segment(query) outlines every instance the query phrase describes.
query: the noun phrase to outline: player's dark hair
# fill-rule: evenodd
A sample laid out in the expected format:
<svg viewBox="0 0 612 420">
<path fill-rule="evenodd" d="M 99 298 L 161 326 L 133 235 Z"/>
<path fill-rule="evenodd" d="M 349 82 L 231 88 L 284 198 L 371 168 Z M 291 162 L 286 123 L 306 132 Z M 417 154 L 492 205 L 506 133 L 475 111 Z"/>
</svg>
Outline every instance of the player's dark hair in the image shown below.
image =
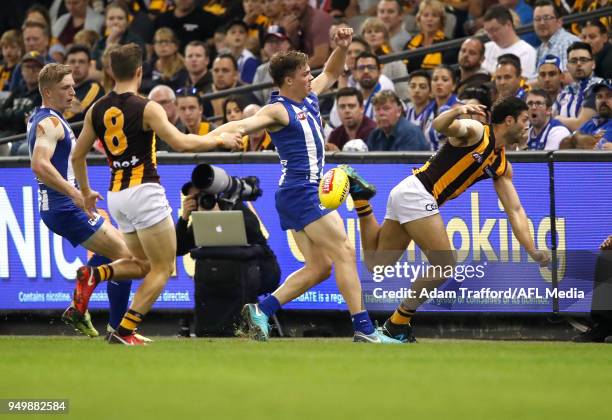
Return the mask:
<svg viewBox="0 0 612 420">
<path fill-rule="evenodd" d="M 142 66 L 142 50 L 136 43 L 130 43 L 121 46 L 110 53 L 111 67 L 114 79 L 117 81 L 126 81 L 132 79 L 136 74 L 137 69 Z"/>
<path fill-rule="evenodd" d="M 521 113 L 528 110 L 528 108 L 525 102 L 513 96 L 510 96 L 497 101 L 493 106 L 491 112 L 491 122 L 494 124 L 499 124 L 503 123 L 507 116 L 511 116 L 516 120 Z"/>
<path fill-rule="evenodd" d="M 363 96 L 360 90 L 357 89 L 352 87 L 346 87 L 339 89 L 336 93 L 335 98 L 337 102 L 341 97 L 346 97 L 355 96 L 357 99 L 360 106 L 363 102 Z"/>
<path fill-rule="evenodd" d="M 287 52 L 281 52 L 274 54 L 270 60 L 269 72 L 276 86 L 281 87 L 284 82 L 285 77 L 293 75 L 297 69 L 308 65 L 308 55 L 299 51 L 292 50 Z"/>
<path fill-rule="evenodd" d="M 461 94 L 459 95 L 459 99 L 463 101 L 472 99 L 487 107 L 487 111 L 490 111 L 491 105 L 491 98 L 489 89 L 485 87 L 477 86 L 470 86 L 465 88 Z"/>
</svg>

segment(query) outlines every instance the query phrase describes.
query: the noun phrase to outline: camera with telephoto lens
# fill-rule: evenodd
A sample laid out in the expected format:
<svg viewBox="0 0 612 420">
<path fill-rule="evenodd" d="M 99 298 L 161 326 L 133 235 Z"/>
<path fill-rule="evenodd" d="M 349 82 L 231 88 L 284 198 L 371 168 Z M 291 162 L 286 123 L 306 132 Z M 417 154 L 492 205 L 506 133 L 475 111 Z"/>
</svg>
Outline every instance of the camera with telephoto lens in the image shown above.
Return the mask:
<svg viewBox="0 0 612 420">
<path fill-rule="evenodd" d="M 228 210 L 233 208 L 237 201 L 254 201 L 261 196 L 263 192 L 259 185 L 259 178 L 255 176 L 250 176 L 241 178 L 228 175 L 222 168 L 207 164 L 198 164 L 192 172 L 192 182 L 194 186 L 200 190 L 198 201 L 199 206 L 207 210 L 212 209 L 217 202 L 221 210 Z"/>
</svg>

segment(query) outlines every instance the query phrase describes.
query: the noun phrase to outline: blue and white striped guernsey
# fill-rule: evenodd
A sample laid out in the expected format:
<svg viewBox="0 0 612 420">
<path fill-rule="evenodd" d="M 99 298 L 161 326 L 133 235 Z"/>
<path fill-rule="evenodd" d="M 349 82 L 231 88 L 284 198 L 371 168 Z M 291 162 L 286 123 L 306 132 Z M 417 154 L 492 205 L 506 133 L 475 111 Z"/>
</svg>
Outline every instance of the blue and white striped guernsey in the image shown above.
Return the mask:
<svg viewBox="0 0 612 420">
<path fill-rule="evenodd" d="M 51 158 L 51 162 L 64 179 L 76 186 L 75 178 L 71 162 L 72 151 L 76 142 L 75 136 L 70 126 L 63 117 L 61 113 L 49 108 L 41 107 L 30 117 L 27 126 L 27 139 L 31 158 L 36 140 L 36 130 L 39 123 L 43 120 L 49 117 L 55 117 L 61 122 L 64 132 L 64 136 L 62 140 L 58 141 L 54 152 Z M 66 203 L 72 203 L 71 198 L 50 188 L 37 179 L 39 187 L 39 205 L 40 211 L 47 211 L 51 208 L 60 206 Z"/>
<path fill-rule="evenodd" d="M 589 98 L 592 94 L 591 87 L 602 79 L 601 78 L 594 76 L 578 81 L 564 87 L 557 97 L 553 106 L 553 115 L 570 118 L 576 118 L 580 112 L 584 104 L 583 102 Z"/>
<path fill-rule="evenodd" d="M 279 92 L 272 92 L 270 104 L 281 103 L 287 111 L 289 116 L 289 124 L 278 131 L 270 133 L 273 142 L 279 154 L 282 167 L 282 174 L 279 182 L 279 186 L 287 186 L 301 184 L 306 182 L 318 184 L 324 164 L 324 136 L 317 95 L 311 92 L 300 104 L 286 97 L 279 95 Z"/>
</svg>

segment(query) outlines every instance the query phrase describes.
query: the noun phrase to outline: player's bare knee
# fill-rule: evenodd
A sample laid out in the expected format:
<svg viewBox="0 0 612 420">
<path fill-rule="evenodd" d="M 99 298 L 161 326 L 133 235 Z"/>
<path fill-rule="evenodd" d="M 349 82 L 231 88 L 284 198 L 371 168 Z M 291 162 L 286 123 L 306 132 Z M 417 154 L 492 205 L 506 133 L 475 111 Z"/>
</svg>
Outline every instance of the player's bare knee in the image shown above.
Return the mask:
<svg viewBox="0 0 612 420">
<path fill-rule="evenodd" d="M 146 276 L 149 272 L 151 268 L 151 265 L 148 260 L 136 258 L 137 257 L 132 257 L 131 260 L 134 264 L 138 265 L 139 269 L 140 269 L 140 273 L 139 277 L 142 278 Z"/>
</svg>

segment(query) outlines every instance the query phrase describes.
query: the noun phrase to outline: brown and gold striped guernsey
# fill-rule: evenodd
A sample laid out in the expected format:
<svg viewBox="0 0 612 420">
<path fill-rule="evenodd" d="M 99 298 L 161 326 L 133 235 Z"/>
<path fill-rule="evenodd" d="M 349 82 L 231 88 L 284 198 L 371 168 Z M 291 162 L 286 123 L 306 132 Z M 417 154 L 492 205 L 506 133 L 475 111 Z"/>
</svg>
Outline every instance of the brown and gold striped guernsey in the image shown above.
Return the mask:
<svg viewBox="0 0 612 420">
<path fill-rule="evenodd" d="M 160 183 L 156 167 L 155 142 L 155 132 L 143 130 L 143 119 L 144 109 L 148 100 L 132 93 L 118 94 L 112 91 L 93 105 L 92 116 L 92 123 L 96 134 L 103 144 L 111 170 L 111 178 L 109 190 L 114 192 L 145 183 Z"/>
<path fill-rule="evenodd" d="M 483 135 L 480 141 L 474 145 L 467 147 L 457 147 L 452 145 L 447 141 L 433 157 L 420 168 L 413 170 L 414 175 L 419 179 L 426 189 L 436 199 L 438 206 L 449 200 L 456 198 L 473 184 L 481 180 L 489 178 L 496 179 L 504 174 L 507 168 L 507 164 L 504 148 L 495 150 L 495 139 L 489 126 L 485 126 Z"/>
</svg>

